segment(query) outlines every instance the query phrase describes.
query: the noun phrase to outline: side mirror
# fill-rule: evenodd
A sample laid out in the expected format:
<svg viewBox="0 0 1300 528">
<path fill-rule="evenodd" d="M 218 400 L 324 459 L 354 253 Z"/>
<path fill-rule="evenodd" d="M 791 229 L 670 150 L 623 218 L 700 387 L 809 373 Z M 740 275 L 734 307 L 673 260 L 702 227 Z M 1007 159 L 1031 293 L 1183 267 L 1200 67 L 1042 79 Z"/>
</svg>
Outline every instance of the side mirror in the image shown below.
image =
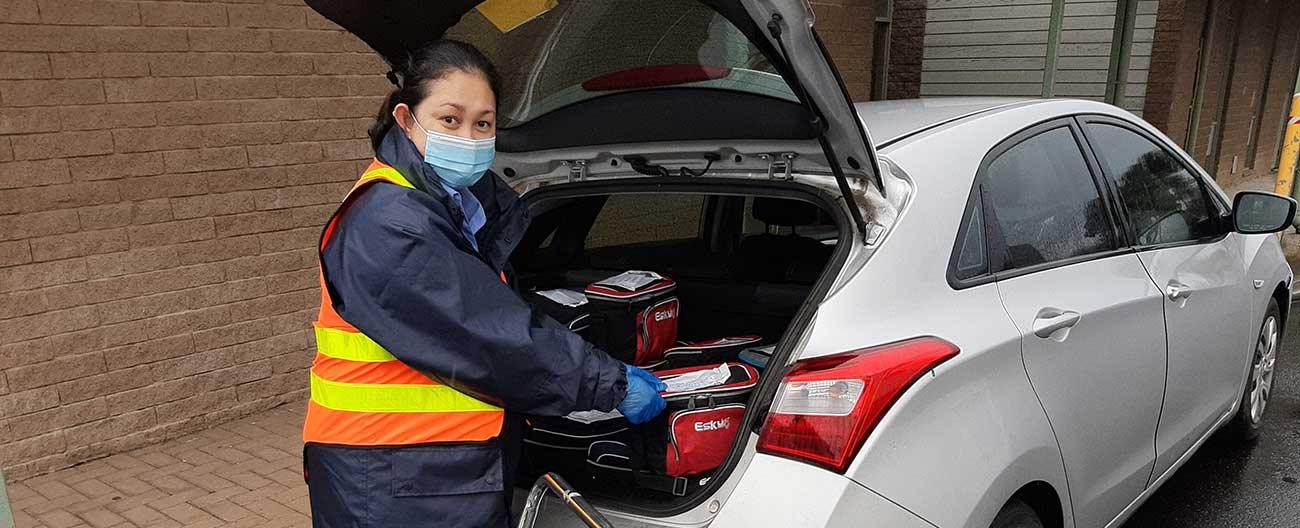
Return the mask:
<svg viewBox="0 0 1300 528">
<path fill-rule="evenodd" d="M 1255 191 L 1243 191 L 1234 196 L 1233 216 L 1234 230 L 1244 234 L 1258 234 L 1279 232 L 1292 225 L 1298 204 L 1294 199 L 1271 193 Z"/>
</svg>

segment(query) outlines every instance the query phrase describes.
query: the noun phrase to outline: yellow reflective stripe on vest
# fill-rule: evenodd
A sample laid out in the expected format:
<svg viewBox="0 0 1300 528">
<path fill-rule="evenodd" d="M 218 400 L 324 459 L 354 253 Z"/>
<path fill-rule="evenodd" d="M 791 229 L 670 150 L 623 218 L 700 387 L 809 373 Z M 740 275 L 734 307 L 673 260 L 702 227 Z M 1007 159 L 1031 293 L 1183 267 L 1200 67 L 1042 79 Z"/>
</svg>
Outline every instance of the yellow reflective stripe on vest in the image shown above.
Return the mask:
<svg viewBox="0 0 1300 528">
<path fill-rule="evenodd" d="M 325 380 L 312 373 L 310 377 L 310 390 L 311 400 L 324 407 L 338 411 L 395 413 L 400 412 L 443 412 L 500 411 L 500 408 L 477 400 L 445 385 L 354 384 Z"/>
<path fill-rule="evenodd" d="M 371 180 L 378 178 L 383 178 L 401 186 L 408 188 L 415 188 L 410 182 L 396 170 L 390 167 L 381 167 L 365 172 L 359 180 L 356 185 L 360 185 Z"/>
<path fill-rule="evenodd" d="M 364 334 L 357 332 L 350 332 L 337 329 L 315 326 L 315 333 L 317 350 L 320 354 L 336 359 L 360 362 L 383 362 L 395 360 L 394 356 L 377 343 Z"/>
</svg>

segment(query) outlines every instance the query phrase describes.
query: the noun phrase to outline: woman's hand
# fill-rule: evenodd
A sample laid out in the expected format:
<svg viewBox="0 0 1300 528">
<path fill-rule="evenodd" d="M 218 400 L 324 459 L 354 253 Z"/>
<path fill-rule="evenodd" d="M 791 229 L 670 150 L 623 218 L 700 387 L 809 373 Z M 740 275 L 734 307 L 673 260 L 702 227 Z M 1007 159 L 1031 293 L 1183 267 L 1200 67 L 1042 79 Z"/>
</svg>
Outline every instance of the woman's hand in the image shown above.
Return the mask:
<svg viewBox="0 0 1300 528">
<path fill-rule="evenodd" d="M 625 398 L 617 407 L 618 411 L 626 417 L 631 424 L 639 424 L 647 422 L 660 414 L 666 406 L 665 400 L 658 393 L 667 388 L 665 384 L 652 374 L 634 366 L 626 365 L 627 389 Z"/>
</svg>

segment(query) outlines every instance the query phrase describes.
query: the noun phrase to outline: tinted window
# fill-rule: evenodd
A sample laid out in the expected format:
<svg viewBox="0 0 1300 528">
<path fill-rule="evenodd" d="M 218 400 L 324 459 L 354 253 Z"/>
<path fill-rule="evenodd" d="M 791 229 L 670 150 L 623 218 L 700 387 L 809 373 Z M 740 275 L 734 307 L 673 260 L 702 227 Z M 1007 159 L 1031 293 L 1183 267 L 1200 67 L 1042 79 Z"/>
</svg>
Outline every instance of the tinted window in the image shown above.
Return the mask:
<svg viewBox="0 0 1300 528">
<path fill-rule="evenodd" d="M 1205 191 L 1198 179 L 1170 154 L 1140 134 L 1114 125 L 1094 123 L 1088 125 L 1090 139 L 1098 156 L 1108 171 L 1117 182 L 1120 196 L 1127 210 L 1137 243 L 1141 245 L 1151 245 L 1196 240 L 1217 235 L 1219 230 Z"/>
<path fill-rule="evenodd" d="M 586 238 L 584 246 L 590 248 L 631 245 L 642 243 L 699 238 L 705 196 L 695 195 L 665 195 L 625 194 L 610 196 L 600 211 Z"/>
<path fill-rule="evenodd" d="M 992 261 L 1001 270 L 1020 268 L 1113 249 L 1117 247 L 1110 220 L 1082 152 L 1069 129 L 1062 127 L 1047 131 L 1017 144 L 999 156 L 987 167 L 982 186 Z"/>
<path fill-rule="evenodd" d="M 983 215 L 980 200 L 976 196 L 971 207 L 970 215 L 961 244 L 958 260 L 955 265 L 955 274 L 958 279 L 966 279 L 980 275 L 987 271 L 983 229 Z"/>
</svg>

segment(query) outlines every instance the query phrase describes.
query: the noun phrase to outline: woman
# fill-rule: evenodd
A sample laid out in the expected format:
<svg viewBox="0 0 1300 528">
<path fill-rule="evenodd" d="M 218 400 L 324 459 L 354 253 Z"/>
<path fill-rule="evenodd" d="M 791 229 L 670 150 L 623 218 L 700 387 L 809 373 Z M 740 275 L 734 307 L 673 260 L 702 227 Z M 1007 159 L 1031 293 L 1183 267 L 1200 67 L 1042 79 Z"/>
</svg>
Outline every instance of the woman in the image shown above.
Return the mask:
<svg viewBox="0 0 1300 528">
<path fill-rule="evenodd" d="M 396 85 L 370 131 L 376 158 L 327 224 L 320 243 L 322 302 L 316 327 L 317 355 L 311 371 L 311 397 L 304 429 L 304 460 L 315 527 L 506 526 L 520 430 L 516 413 L 555 416 L 583 410 L 619 410 L 634 423 L 646 422 L 663 410 L 662 383 L 652 375 L 611 358 L 554 321 L 534 313 L 505 283 L 508 257 L 527 227 L 527 212 L 517 195 L 488 169 L 494 156 L 498 81 L 493 66 L 478 50 L 462 42 L 442 40 L 419 50 L 390 78 Z"/>
</svg>

